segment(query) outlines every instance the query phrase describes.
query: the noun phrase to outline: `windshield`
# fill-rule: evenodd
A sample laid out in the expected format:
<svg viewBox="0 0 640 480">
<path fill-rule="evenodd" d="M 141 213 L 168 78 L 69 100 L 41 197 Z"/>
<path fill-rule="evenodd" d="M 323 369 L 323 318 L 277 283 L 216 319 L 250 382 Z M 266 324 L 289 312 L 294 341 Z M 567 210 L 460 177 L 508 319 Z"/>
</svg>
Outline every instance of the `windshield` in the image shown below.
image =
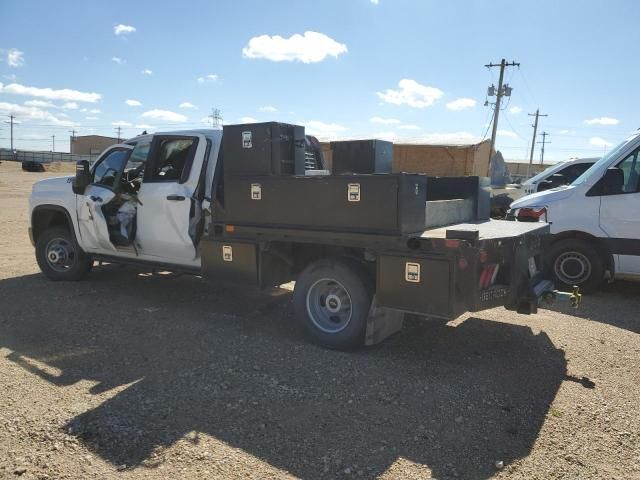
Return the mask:
<svg viewBox="0 0 640 480">
<path fill-rule="evenodd" d="M 587 170 L 572 183 L 572 185 L 578 185 L 583 183 L 589 179 L 595 172 L 599 171 L 601 166 L 609 163 L 610 160 L 615 157 L 623 150 L 627 147 L 628 144 L 640 136 L 640 131 L 636 132 L 624 141 L 618 145 L 606 154 L 603 157 Z"/>
<path fill-rule="evenodd" d="M 524 183 L 527 184 L 532 184 L 536 183 L 544 178 L 548 176 L 548 175 L 552 170 L 556 170 L 560 169 L 561 165 L 565 164 L 567 162 L 560 162 L 560 163 L 552 165 L 536 175 L 531 178 Z"/>
</svg>

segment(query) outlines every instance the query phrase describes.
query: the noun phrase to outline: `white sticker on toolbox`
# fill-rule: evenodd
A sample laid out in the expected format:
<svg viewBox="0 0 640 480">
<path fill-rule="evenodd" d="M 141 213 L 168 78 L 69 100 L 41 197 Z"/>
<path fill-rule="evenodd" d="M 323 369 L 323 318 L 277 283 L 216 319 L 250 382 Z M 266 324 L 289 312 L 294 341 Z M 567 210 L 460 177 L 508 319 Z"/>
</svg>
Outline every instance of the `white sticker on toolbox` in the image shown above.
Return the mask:
<svg viewBox="0 0 640 480">
<path fill-rule="evenodd" d="M 352 183 L 348 184 L 348 201 L 351 202 L 359 202 L 360 200 L 360 184 L 358 183 Z"/>
<path fill-rule="evenodd" d="M 261 200 L 261 184 L 257 183 L 253 183 L 255 184 L 251 184 L 251 199 L 254 200 Z"/>
<path fill-rule="evenodd" d="M 233 258 L 232 247 L 233 246 L 223 245 L 223 253 L 222 251 L 223 257 L 223 261 L 228 262 L 232 262 Z"/>
<path fill-rule="evenodd" d="M 243 132 L 242 133 L 242 144 L 243 148 L 252 148 L 252 132 L 250 131 L 245 131 Z"/>
<path fill-rule="evenodd" d="M 406 262 L 405 271 L 405 279 L 407 282 L 420 283 L 420 264 L 418 263 Z"/>
</svg>

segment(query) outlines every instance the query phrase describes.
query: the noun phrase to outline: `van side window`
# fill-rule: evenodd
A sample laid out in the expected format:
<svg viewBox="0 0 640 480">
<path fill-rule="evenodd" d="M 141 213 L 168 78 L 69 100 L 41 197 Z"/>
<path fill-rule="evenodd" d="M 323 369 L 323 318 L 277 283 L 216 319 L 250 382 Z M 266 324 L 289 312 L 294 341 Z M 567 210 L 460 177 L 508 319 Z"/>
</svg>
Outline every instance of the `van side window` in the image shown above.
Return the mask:
<svg viewBox="0 0 640 480">
<path fill-rule="evenodd" d="M 640 165 L 640 149 L 637 149 L 620 162 L 616 167 L 622 170 L 624 177 L 624 182 L 622 190 L 623 193 L 635 193 L 639 191 Z"/>
</svg>

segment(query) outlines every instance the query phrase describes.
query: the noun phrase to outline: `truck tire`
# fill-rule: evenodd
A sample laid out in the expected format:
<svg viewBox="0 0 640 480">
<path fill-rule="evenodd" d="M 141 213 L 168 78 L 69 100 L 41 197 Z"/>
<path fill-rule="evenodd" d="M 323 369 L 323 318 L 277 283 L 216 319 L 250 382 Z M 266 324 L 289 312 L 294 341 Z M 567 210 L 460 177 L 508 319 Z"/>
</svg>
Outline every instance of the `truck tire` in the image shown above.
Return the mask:
<svg viewBox="0 0 640 480">
<path fill-rule="evenodd" d="M 300 274 L 295 286 L 293 297 L 294 312 L 297 319 L 303 322 L 308 334 L 313 342 L 326 348 L 341 350 L 353 349 L 364 345 L 368 315 L 374 291 L 372 279 L 357 262 L 347 259 L 322 259 L 311 264 Z"/>
<path fill-rule="evenodd" d="M 93 266 L 93 259 L 88 255 L 78 246 L 72 233 L 66 229 L 61 227 L 53 227 L 46 230 L 39 235 L 36 244 L 36 260 L 43 274 L 51 280 L 58 281 L 76 281 L 80 280 L 87 275 Z"/>
<path fill-rule="evenodd" d="M 553 279 L 557 288 L 568 290 L 575 285 L 579 287 L 583 293 L 591 293 L 597 290 L 603 282 L 605 271 L 605 261 L 604 254 L 592 243 L 582 239 L 572 238 L 559 241 L 553 244 L 549 251 L 547 268 Z"/>
</svg>

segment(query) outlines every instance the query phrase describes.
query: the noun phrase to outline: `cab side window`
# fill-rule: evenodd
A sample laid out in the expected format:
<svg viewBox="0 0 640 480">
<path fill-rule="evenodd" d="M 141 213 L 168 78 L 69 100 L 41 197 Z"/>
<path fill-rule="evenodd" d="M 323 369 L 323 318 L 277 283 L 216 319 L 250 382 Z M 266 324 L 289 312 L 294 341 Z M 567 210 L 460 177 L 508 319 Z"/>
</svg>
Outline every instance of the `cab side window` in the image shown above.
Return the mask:
<svg viewBox="0 0 640 480">
<path fill-rule="evenodd" d="M 96 166 L 93 173 L 93 184 L 114 188 L 117 180 L 120 176 L 129 156 L 130 150 L 126 149 L 116 149 L 107 154 Z"/>
<path fill-rule="evenodd" d="M 633 152 L 619 163 L 616 167 L 623 171 L 624 181 L 622 189 L 622 193 L 634 193 L 639 192 L 640 164 L 640 149 Z"/>
<path fill-rule="evenodd" d="M 188 178 L 197 145 L 197 137 L 158 137 L 152 146 L 147 167 L 148 171 L 145 175 L 145 182 L 166 182 L 171 181 L 178 182 L 184 182 Z"/>
</svg>

